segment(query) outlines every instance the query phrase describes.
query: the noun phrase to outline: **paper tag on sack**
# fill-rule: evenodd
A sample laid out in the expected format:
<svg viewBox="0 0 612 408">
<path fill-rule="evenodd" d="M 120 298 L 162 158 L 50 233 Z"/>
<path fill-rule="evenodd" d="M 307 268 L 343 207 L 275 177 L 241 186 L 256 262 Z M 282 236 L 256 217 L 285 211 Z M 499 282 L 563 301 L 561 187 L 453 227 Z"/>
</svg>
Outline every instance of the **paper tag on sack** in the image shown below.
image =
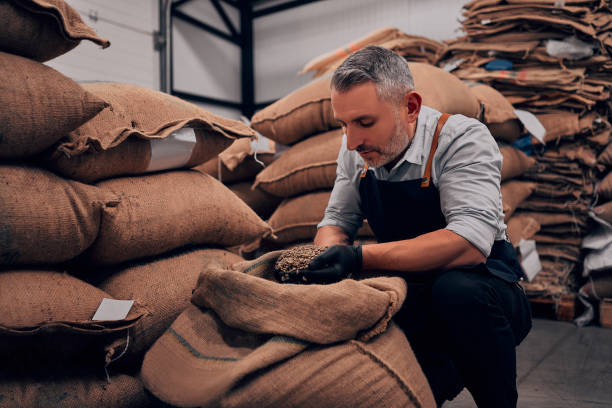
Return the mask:
<svg viewBox="0 0 612 408">
<path fill-rule="evenodd" d="M 151 157 L 149 165 L 145 172 L 151 172 L 170 169 L 180 168 L 184 166 L 188 163 L 196 144 L 196 139 L 195 130 L 188 126 L 171 133 L 168 137 L 161 139 L 150 139 L 151 151 Z"/>
<path fill-rule="evenodd" d="M 519 120 L 527 131 L 539 141 L 544 144 L 544 139 L 546 135 L 546 130 L 542 124 L 535 115 L 530 112 L 518 109 L 513 110 L 517 116 Z"/>
<path fill-rule="evenodd" d="M 134 303 L 134 300 L 117 300 L 113 299 L 103 298 L 103 299 L 100 305 L 92 318 L 93 321 L 115 321 L 122 320 L 126 318 Z"/>
<path fill-rule="evenodd" d="M 447 72 L 451 72 L 458 68 L 465 60 L 465 58 L 454 58 L 444 64 L 441 68 Z"/>
<path fill-rule="evenodd" d="M 541 271 L 542 267 L 536 248 L 536 244 L 534 240 L 525 240 L 521 239 L 518 246 L 522 258 L 521 265 L 526 275 L 529 282 L 531 282 L 536 275 Z"/>
</svg>

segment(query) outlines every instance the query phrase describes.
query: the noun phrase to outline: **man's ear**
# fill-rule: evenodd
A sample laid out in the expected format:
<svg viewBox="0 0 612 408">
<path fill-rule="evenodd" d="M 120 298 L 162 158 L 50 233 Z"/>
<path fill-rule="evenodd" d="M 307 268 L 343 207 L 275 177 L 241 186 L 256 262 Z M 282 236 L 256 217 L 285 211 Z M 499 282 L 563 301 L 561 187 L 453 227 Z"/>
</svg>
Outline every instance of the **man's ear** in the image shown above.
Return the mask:
<svg viewBox="0 0 612 408">
<path fill-rule="evenodd" d="M 422 103 L 422 97 L 418 92 L 414 91 L 410 91 L 405 94 L 403 99 L 402 108 L 405 118 L 408 122 L 416 122 Z"/>
</svg>

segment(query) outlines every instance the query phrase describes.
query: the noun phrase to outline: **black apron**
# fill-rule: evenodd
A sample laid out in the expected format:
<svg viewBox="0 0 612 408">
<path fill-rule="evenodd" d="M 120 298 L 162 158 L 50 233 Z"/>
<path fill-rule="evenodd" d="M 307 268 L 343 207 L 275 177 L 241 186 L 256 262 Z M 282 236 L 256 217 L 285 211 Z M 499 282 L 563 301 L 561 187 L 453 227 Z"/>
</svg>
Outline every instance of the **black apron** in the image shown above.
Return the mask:
<svg viewBox="0 0 612 408">
<path fill-rule="evenodd" d="M 446 221 L 441 209 L 439 192 L 431 181 L 431 168 L 441 129 L 450 115 L 444 113 L 439 119 L 433 139 L 423 179 L 394 182 L 377 180 L 371 170 L 365 165 L 361 175 L 359 190 L 361 201 L 361 209 L 376 237 L 380 243 L 410 239 L 426 233 L 445 228 Z M 491 253 L 486 262 L 486 268 L 494 275 L 508 282 L 517 282 L 523 276 L 523 272 L 512 244 L 505 240 L 499 240 L 494 242 Z"/>
</svg>

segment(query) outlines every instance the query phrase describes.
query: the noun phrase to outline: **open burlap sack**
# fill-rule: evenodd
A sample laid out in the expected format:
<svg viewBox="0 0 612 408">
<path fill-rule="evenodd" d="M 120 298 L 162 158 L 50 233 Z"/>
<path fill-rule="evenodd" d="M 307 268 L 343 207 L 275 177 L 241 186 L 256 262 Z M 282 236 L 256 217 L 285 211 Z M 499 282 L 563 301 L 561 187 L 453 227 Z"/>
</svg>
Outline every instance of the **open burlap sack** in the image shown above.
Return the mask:
<svg viewBox="0 0 612 408">
<path fill-rule="evenodd" d="M 0 339 L 0 351 L 3 361 L 9 356 L 19 354 L 38 355 L 51 360 L 57 358 L 61 361 L 75 358 L 85 353 L 97 356 L 104 362 L 104 348 L 119 336 L 123 337 L 128 329 L 136 324 L 146 312 L 139 304 L 135 303 L 126 318 L 115 321 L 91 321 L 103 298 L 112 298 L 109 294 L 91 285 L 65 273 L 45 270 L 7 270 L 0 273 Z"/>
<path fill-rule="evenodd" d="M 330 191 L 319 191 L 285 199 L 273 213 L 268 222 L 273 231 L 273 234 L 277 237 L 275 241 L 280 244 L 286 244 L 301 241 L 311 240 L 315 237 L 317 230 L 317 226 L 323 218 L 331 193 Z M 372 237 L 373 233 L 366 221 L 357 233 L 357 236 L 365 236 Z"/>
<path fill-rule="evenodd" d="M 171 168 L 189 168 L 205 162 L 223 151 L 238 137 L 254 137 L 254 131 L 240 122 L 218 116 L 195 105 L 164 93 L 132 85 L 113 83 L 92 83 L 82 85 L 86 90 L 109 103 L 110 107 L 104 110 L 94 118 L 73 131 L 57 145 L 55 150 L 48 153 L 47 164 L 55 171 L 70 178 L 90 182 L 114 176 L 140 174 L 154 170 L 165 170 Z M 195 133 L 190 138 L 188 151 L 180 150 L 178 155 L 172 147 L 175 143 L 170 134 L 185 127 L 193 128 Z"/>
<path fill-rule="evenodd" d="M 99 187 L 121 197 L 121 202 L 115 207 L 106 208 L 103 215 L 98 238 L 83 257 L 85 261 L 100 265 L 111 264 L 164 253 L 170 250 L 191 244 L 207 244 L 223 246 L 238 245 L 254 241 L 270 233 L 270 227 L 263 221 L 241 200 L 219 181 L 208 175 L 194 170 L 183 170 L 144 176 L 112 179 L 98 183 Z"/>
<path fill-rule="evenodd" d="M 251 126 L 260 133 L 273 140 L 286 145 L 295 143 L 309 136 L 340 127 L 339 123 L 335 120 L 331 106 L 331 92 L 330 88 L 331 76 L 327 76 L 310 83 L 284 97 L 255 114 L 251 121 Z M 469 91 L 466 85 L 453 75 L 432 65 L 413 62 L 409 64 L 414 81 L 415 89 L 423 96 L 423 104 L 443 112 L 454 114 L 462 114 L 475 118 L 479 117 L 480 107 L 478 101 Z"/>
<path fill-rule="evenodd" d="M 512 105 L 499 91 L 485 84 L 477 84 L 470 87 L 470 91 L 483 107 L 483 114 L 481 119 L 489 129 L 495 139 L 502 140 L 511 143 L 520 137 L 521 127 Z"/>
<path fill-rule="evenodd" d="M 513 216 L 507 221 L 507 235 L 514 246 L 517 247 L 519 243 L 522 239 L 527 240 L 532 238 L 540 229 L 540 224 L 534 218 L 521 214 Z"/>
<path fill-rule="evenodd" d="M 102 210 L 117 205 L 120 199 L 114 194 L 95 187 L 64 179 L 44 170 L 33 167 L 10 165 L 0 166 L 0 245 L 0 265 L 51 264 L 66 261 L 78 255 L 90 246 L 98 235 Z"/>
<path fill-rule="evenodd" d="M 512 146 L 506 146 L 499 148 L 502 155 L 502 166 L 501 179 L 502 181 L 517 177 L 526 171 L 536 163 L 536 160 L 532 157 L 528 156 L 518 149 Z"/>
<path fill-rule="evenodd" d="M 282 198 L 270 194 L 258 188 L 252 188 L 252 182 L 240 182 L 228 186 L 230 190 L 246 203 L 258 216 L 265 220 L 269 218 L 270 216 L 276 209 L 282 200 Z"/>
<path fill-rule="evenodd" d="M 0 70 L 2 77 L 0 84 L 0 150 L 0 159 L 19 158 L 33 155 L 40 152 L 97 114 L 108 105 L 105 101 L 86 91 L 77 83 L 53 69 L 40 63 L 21 57 L 0 52 Z M 5 1 L 0 4 L 0 9 L 11 3 Z"/>
<path fill-rule="evenodd" d="M 156 259 L 149 262 L 131 265 L 112 270 L 110 275 L 96 286 L 116 299 L 133 299 L 146 308 L 148 314 L 131 328 L 129 340 L 125 337 L 118 338 L 108 349 L 112 357 L 121 356 L 120 362 L 139 361 L 151 345 L 157 340 L 176 318 L 190 303 L 192 291 L 195 287 L 200 273 L 209 268 L 218 268 L 229 269 L 233 264 L 243 261 L 241 257 L 227 251 L 218 249 L 191 249 L 165 257 Z"/>
<path fill-rule="evenodd" d="M 612 223 L 612 201 L 609 201 L 609 202 L 602 204 L 598 206 L 593 209 L 594 213 L 599 217 L 610 223 Z"/>
<path fill-rule="evenodd" d="M 316 190 L 332 188 L 336 177 L 337 159 L 342 143 L 343 129 L 336 129 L 304 140 L 294 145 L 273 163 L 260 172 L 257 176 L 253 186 L 276 196 L 283 197 L 289 197 Z"/>
<path fill-rule="evenodd" d="M 502 202 L 504 214 L 504 221 L 508 221 L 516 209 L 518 205 L 530 196 L 536 187 L 536 183 L 525 182 L 513 180 L 502 183 L 501 188 Z"/>
<path fill-rule="evenodd" d="M 600 196 L 603 200 L 607 201 L 608 200 L 612 200 L 612 172 L 609 172 L 599 183 L 596 191 Z"/>
<path fill-rule="evenodd" d="M 110 42 L 99 37 L 92 28 L 83 22 L 78 13 L 63 0 L 11 0 L 0 2 L 0 50 L 42 62 L 47 61 L 69 51 L 77 46 L 81 40 L 89 40 L 103 48 L 110 46 Z"/>
<path fill-rule="evenodd" d="M 141 374 L 146 388 L 162 401 L 177 406 L 271 407 L 276 406 L 309 407 L 377 407 L 381 406 L 434 407 L 435 403 L 427 382 L 404 335 L 389 319 L 399 310 L 406 294 L 406 285 L 403 279 L 396 277 L 378 277 L 360 281 L 346 280 L 330 285 L 308 285 L 281 284 L 272 280 L 274 264 L 280 253 L 272 252 L 258 259 L 235 266 L 236 270 L 208 269 L 201 274 L 189 308 L 179 316 L 166 333 L 154 344 L 145 357 Z"/>
</svg>

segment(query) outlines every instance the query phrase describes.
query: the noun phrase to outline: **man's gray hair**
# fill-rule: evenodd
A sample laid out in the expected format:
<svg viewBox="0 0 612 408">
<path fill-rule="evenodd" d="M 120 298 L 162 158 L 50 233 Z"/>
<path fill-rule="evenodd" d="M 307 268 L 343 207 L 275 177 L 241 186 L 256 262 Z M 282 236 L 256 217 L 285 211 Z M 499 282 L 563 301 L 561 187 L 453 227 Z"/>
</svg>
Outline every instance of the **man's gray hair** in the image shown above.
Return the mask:
<svg viewBox="0 0 612 408">
<path fill-rule="evenodd" d="M 341 93 L 349 90 L 354 86 L 368 82 L 374 82 L 379 98 L 398 105 L 406 93 L 414 89 L 414 83 L 408 63 L 398 54 L 388 49 L 377 46 L 368 46 L 353 53 L 334 71 L 331 82 L 331 87 Z"/>
</svg>

